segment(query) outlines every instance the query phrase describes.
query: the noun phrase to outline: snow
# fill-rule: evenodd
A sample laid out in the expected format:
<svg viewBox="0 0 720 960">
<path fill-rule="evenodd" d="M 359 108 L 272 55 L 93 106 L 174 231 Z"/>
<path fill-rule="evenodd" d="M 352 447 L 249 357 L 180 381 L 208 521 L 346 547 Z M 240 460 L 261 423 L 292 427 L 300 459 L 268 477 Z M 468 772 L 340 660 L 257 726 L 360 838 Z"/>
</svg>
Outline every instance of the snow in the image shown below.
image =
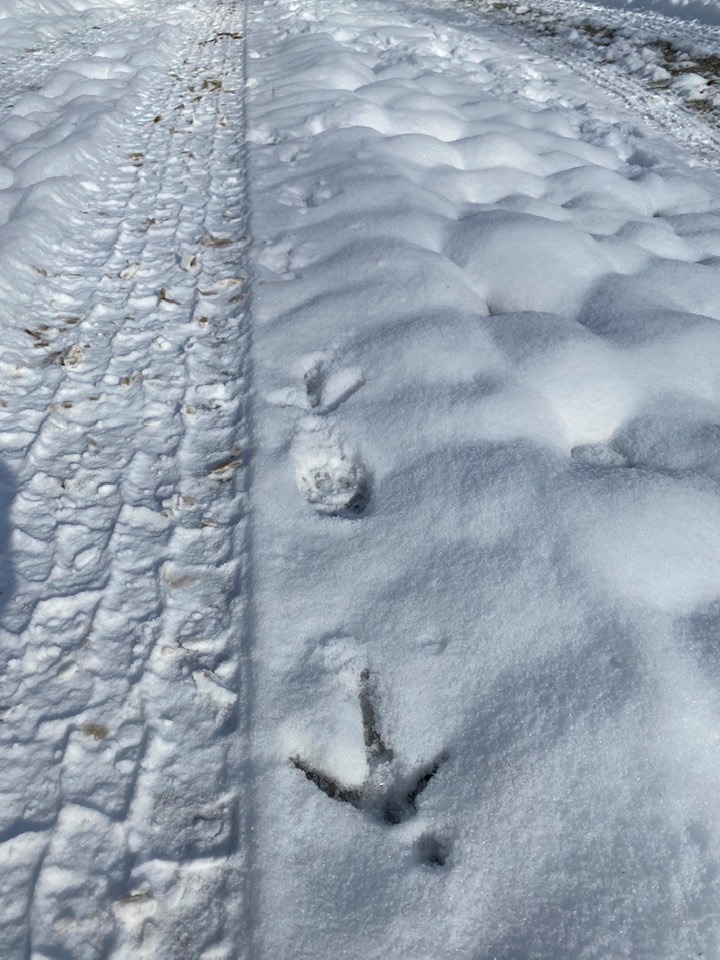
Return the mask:
<svg viewBox="0 0 720 960">
<path fill-rule="evenodd" d="M 699 125 L 696 137 L 690 131 L 687 117 L 680 118 L 672 108 L 664 115 L 672 100 L 685 105 L 689 111 L 711 119 L 711 126 L 717 126 L 720 115 L 720 95 L 717 90 L 720 61 L 716 53 L 720 47 L 720 28 L 711 19 L 688 21 L 670 13 L 636 9 L 631 12 L 580 0 L 547 0 L 529 7 L 520 0 L 465 0 L 444 16 L 466 31 L 475 31 L 478 11 L 508 25 L 514 33 L 522 24 L 524 43 L 559 62 L 572 64 L 572 72 L 611 93 L 626 107 L 645 117 L 652 116 L 654 127 L 665 130 L 672 139 L 692 137 L 692 155 L 716 163 L 718 141 L 705 124 Z"/>
<path fill-rule="evenodd" d="M 548 0 L 541 11 L 391 0 L 299 0 L 102 2 L 1 0 L 0 43 L 9 78 L 0 107 L 0 288 L 4 301 L 0 396 L 3 689 L 1 712 L 0 957 L 226 960 L 417 957 L 510 960 L 661 960 L 720 955 L 718 618 L 720 609 L 720 184 L 713 113 L 681 104 L 714 93 L 705 73 L 689 70 L 653 89 L 668 50 L 653 45 L 665 20 L 593 7 L 613 35 L 601 50 L 585 3 Z M 673 46 L 707 70 L 713 31 L 674 21 Z"/>
<path fill-rule="evenodd" d="M 720 25 L 720 6 L 716 0 L 608 0 L 602 5 L 616 6 L 627 9 L 658 12 L 666 15 L 713 25 Z"/>
<path fill-rule="evenodd" d="M 718 409 L 717 179 L 700 171 L 692 177 L 659 139 L 614 111 L 600 95 L 484 28 L 464 34 L 435 13 L 374 4 L 317 6 L 287 2 L 285 20 L 257 12 L 251 32 L 251 171 L 257 258 L 254 353 L 259 449 L 254 478 L 257 633 L 257 743 L 262 759 L 256 844 L 262 869 L 260 931 L 263 956 L 672 957 L 715 951 L 714 896 L 717 698 L 685 630 L 702 610 L 708 636 L 720 587 L 714 559 L 720 534 L 712 453 Z M 385 765 L 386 782 L 411 784 L 414 773 L 442 756 L 436 773 L 398 825 L 377 821 L 371 801 L 339 803 L 328 791 L 360 789 L 368 774 L 352 680 L 366 668 L 377 681 L 378 715 L 396 759 Z M 332 516 L 301 479 L 318 468 L 323 443 L 329 476 L 342 442 L 371 478 L 369 504 L 355 517 Z M 318 382 L 358 368 L 365 383 L 332 410 L 317 409 Z M 316 517 L 293 493 L 293 472 Z"/>
</svg>

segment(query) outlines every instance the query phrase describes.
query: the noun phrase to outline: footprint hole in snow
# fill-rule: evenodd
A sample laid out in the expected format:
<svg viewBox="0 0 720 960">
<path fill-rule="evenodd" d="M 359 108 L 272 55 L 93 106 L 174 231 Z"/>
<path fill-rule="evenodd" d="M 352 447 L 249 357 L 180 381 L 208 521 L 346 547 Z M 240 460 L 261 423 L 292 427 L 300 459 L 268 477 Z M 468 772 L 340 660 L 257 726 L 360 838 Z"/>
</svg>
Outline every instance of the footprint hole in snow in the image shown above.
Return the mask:
<svg viewBox="0 0 720 960">
<path fill-rule="evenodd" d="M 399 769 L 395 753 L 383 737 L 379 720 L 377 683 L 368 668 L 362 670 L 358 687 L 358 703 L 368 770 L 368 774 L 361 786 L 351 786 L 344 783 L 329 770 L 316 767 L 297 753 L 289 757 L 291 764 L 322 792 L 331 799 L 349 804 L 366 815 L 389 827 L 400 825 L 418 814 L 417 802 L 451 754 L 444 750 L 432 760 L 410 772 Z"/>
<path fill-rule="evenodd" d="M 327 353 L 315 353 L 302 358 L 303 372 L 302 376 L 307 406 L 316 413 L 324 414 L 335 410 L 366 382 L 362 370 L 356 367 L 330 370 L 331 355 Z"/>
<path fill-rule="evenodd" d="M 354 518 L 363 515 L 370 501 L 371 487 L 368 472 L 358 457 L 343 445 L 331 443 L 328 447 L 315 449 L 297 457 L 297 485 L 304 498 L 321 514 L 333 517 Z"/>
<path fill-rule="evenodd" d="M 318 466 L 302 473 L 300 479 L 300 488 L 305 498 L 319 513 L 332 517 L 348 518 L 359 517 L 365 512 L 370 500 L 370 489 L 368 479 L 363 475 L 358 475 L 356 466 L 345 472 L 322 466 Z"/>
<path fill-rule="evenodd" d="M 436 869 L 446 866 L 450 857 L 452 850 L 452 845 L 449 839 L 430 833 L 425 833 L 418 840 L 416 846 L 416 851 L 420 864 Z"/>
<path fill-rule="evenodd" d="M 325 377 L 324 372 L 325 365 L 323 360 L 319 360 L 305 371 L 303 378 L 307 400 L 309 407 L 314 409 L 319 407 L 322 403 L 323 395 L 323 389 Z"/>
<path fill-rule="evenodd" d="M 626 457 L 609 445 L 604 443 L 590 443 L 576 446 L 571 449 L 571 458 L 581 464 L 589 466 L 606 467 L 626 467 L 630 465 Z"/>
</svg>

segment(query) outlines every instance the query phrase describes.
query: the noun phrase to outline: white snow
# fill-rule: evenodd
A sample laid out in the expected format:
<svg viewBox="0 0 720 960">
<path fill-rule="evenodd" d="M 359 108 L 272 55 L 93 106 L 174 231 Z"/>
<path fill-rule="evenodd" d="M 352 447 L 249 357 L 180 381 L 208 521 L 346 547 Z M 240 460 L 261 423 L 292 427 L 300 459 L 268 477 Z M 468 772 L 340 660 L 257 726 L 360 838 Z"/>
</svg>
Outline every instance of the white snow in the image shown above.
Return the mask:
<svg viewBox="0 0 720 960">
<path fill-rule="evenodd" d="M 608 0 L 606 5 L 637 10 L 645 10 L 664 14 L 702 23 L 716 25 L 720 25 L 720 6 L 716 0 Z"/>
<path fill-rule="evenodd" d="M 259 449 L 254 475 L 257 702 L 254 733 L 261 758 L 256 861 L 262 865 L 259 918 L 261 955 L 304 957 L 672 958 L 717 952 L 716 909 L 718 700 L 709 666 L 720 585 L 716 560 L 720 535 L 713 451 L 718 441 L 718 180 L 713 174 L 689 173 L 680 156 L 589 88 L 498 33 L 437 7 L 286 2 L 281 20 L 274 2 L 251 14 L 251 170 L 256 258 L 254 355 Z M 397 756 L 382 766 L 391 791 L 441 757 L 436 773 L 398 824 L 387 824 L 369 799 L 341 804 L 328 791 L 362 789 L 368 767 L 359 745 L 361 710 L 348 730 L 348 663 L 376 677 L 380 728 Z M 323 433 L 327 462 L 339 464 L 337 436 L 350 445 L 369 476 L 369 505 L 356 520 L 329 516 L 320 496 L 293 497 L 293 473 L 316 472 Z M 323 383 L 359 368 L 365 383 L 337 407 L 316 410 Z M 304 407 L 316 407 L 312 437 Z"/>
<path fill-rule="evenodd" d="M 0 570 L 3 683 L 0 698 L 0 959 L 247 960 L 416 957 L 422 960 L 670 960 L 720 956 L 720 659 L 720 190 L 712 76 L 713 29 L 638 13 L 549 0 L 541 8 L 380 0 L 179 1 L 0 0 L 0 57 L 9 78 L 0 102 L 0 289 L 3 301 L 0 406 Z"/>
</svg>

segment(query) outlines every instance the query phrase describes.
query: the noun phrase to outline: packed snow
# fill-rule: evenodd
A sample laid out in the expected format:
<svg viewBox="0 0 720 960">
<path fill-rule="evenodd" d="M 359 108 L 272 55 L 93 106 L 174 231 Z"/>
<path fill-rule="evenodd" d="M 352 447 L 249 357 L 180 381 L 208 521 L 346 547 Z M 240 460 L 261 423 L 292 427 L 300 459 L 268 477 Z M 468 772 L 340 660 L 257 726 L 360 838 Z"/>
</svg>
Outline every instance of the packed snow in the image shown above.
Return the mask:
<svg viewBox="0 0 720 960">
<path fill-rule="evenodd" d="M 720 957 L 720 190 L 711 28 L 603 7 L 548 0 L 532 15 L 515 3 L 390 0 L 159 0 L 92 3 L 81 0 L 0 0 L 0 56 L 8 79 L 0 104 L 0 289 L 4 297 L 0 440 L 1 653 L 0 959 L 240 960 L 418 957 L 425 960 L 673 960 Z M 663 41 L 709 73 L 689 92 L 658 74 Z"/>
</svg>

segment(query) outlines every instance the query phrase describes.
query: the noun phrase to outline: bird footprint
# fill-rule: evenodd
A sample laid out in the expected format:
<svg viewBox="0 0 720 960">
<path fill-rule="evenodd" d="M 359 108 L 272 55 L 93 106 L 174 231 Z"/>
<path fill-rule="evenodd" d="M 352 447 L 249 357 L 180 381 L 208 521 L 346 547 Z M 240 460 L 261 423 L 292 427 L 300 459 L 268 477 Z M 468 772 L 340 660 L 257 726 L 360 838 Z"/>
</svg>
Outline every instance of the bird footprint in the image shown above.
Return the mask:
<svg viewBox="0 0 720 960">
<path fill-rule="evenodd" d="M 297 755 L 290 758 L 293 765 L 330 798 L 350 805 L 385 824 L 398 825 L 417 814 L 417 801 L 448 758 L 448 754 L 444 752 L 408 776 L 399 769 L 394 752 L 386 743 L 380 732 L 375 705 L 376 687 L 369 670 L 365 669 L 360 676 L 359 703 L 369 774 L 360 787 L 348 787 L 328 773 L 317 769 Z"/>
</svg>

